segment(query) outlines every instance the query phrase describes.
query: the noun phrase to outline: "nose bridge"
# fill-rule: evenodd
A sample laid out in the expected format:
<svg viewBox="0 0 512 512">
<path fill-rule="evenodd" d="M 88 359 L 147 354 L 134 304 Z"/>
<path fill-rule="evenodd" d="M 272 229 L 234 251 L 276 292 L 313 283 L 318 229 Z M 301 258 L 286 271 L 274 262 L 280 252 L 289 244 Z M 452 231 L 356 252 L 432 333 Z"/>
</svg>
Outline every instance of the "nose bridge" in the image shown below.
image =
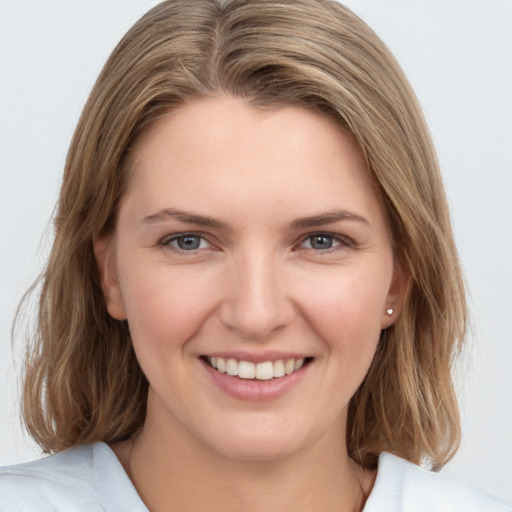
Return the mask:
<svg viewBox="0 0 512 512">
<path fill-rule="evenodd" d="M 237 331 L 247 338 L 263 338 L 289 323 L 293 315 L 293 304 L 287 295 L 286 280 L 283 264 L 276 255 L 269 251 L 248 251 L 238 258 L 229 278 L 230 288 L 221 310 L 221 319 L 224 324 Z"/>
</svg>

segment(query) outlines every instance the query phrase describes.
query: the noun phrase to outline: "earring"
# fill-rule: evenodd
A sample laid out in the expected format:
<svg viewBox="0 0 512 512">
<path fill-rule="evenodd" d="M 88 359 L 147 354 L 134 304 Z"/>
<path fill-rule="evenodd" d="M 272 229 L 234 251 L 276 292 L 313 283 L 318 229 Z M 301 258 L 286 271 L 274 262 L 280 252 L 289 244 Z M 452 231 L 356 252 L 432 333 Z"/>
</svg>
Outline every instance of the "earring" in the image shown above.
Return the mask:
<svg viewBox="0 0 512 512">
<path fill-rule="evenodd" d="M 394 309 L 392 308 L 390 308 L 386 310 L 386 313 L 391 316 L 394 312 Z"/>
</svg>

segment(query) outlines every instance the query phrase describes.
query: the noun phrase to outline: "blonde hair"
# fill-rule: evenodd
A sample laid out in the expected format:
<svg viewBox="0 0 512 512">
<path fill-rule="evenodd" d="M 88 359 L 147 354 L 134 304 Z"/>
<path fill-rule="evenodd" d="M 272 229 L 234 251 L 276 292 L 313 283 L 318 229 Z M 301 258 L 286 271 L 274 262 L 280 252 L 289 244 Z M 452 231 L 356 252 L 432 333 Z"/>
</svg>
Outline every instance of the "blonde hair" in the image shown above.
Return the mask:
<svg viewBox="0 0 512 512">
<path fill-rule="evenodd" d="M 55 239 L 47 267 L 42 277 L 37 333 L 28 350 L 22 412 L 28 430 L 45 451 L 58 451 L 77 444 L 100 440 L 110 442 L 127 438 L 138 430 L 144 423 L 148 384 L 136 360 L 127 325 L 108 316 L 92 247 L 93 238 L 115 228 L 116 209 L 128 183 L 127 161 L 135 141 L 159 116 L 194 98 L 229 95 L 260 107 L 302 105 L 335 118 L 357 141 L 368 162 L 369 171 L 387 211 L 397 262 L 409 281 L 404 307 L 396 324 L 383 332 L 372 366 L 350 404 L 347 435 L 348 453 L 363 466 L 374 467 L 379 453 L 386 450 L 415 462 L 428 458 L 436 469 L 442 466 L 457 450 L 460 435 L 458 411 L 451 376 L 451 364 L 465 333 L 466 313 L 464 289 L 435 151 L 415 96 L 393 56 L 369 27 L 345 7 L 331 0 L 170 0 L 157 5 L 132 27 L 110 56 L 87 101 L 70 146 L 55 221 Z"/>
</svg>

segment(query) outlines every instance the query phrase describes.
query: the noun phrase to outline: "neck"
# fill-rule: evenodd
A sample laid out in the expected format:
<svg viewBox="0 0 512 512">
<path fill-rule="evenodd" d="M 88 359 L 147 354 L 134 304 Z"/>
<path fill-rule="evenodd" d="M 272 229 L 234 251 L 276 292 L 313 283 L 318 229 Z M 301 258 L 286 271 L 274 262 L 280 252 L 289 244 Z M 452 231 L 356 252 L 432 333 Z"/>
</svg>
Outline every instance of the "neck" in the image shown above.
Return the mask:
<svg viewBox="0 0 512 512">
<path fill-rule="evenodd" d="M 113 447 L 142 499 L 151 512 L 165 512 L 173 510 L 206 510 L 210 512 L 227 512 L 243 510 L 249 512 L 260 512 L 271 510 L 293 510 L 297 512 L 323 511 L 350 512 L 361 510 L 373 483 L 374 474 L 366 473 L 347 456 L 342 425 L 338 422 L 332 432 L 308 446 L 290 455 L 271 460 L 237 460 L 218 453 L 205 446 L 180 425 L 168 429 L 148 419 L 141 433 L 134 439 Z"/>
</svg>

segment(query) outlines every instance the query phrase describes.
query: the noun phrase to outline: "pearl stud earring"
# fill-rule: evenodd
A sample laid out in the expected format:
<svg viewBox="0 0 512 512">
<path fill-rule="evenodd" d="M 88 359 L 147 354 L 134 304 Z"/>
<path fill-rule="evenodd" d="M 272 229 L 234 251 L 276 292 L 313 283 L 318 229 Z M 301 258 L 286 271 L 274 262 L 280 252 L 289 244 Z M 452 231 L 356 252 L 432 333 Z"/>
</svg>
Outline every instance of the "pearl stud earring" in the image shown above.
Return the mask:
<svg viewBox="0 0 512 512">
<path fill-rule="evenodd" d="M 386 310 L 386 313 L 391 316 L 394 312 L 394 309 L 392 308 L 390 308 Z"/>
</svg>

